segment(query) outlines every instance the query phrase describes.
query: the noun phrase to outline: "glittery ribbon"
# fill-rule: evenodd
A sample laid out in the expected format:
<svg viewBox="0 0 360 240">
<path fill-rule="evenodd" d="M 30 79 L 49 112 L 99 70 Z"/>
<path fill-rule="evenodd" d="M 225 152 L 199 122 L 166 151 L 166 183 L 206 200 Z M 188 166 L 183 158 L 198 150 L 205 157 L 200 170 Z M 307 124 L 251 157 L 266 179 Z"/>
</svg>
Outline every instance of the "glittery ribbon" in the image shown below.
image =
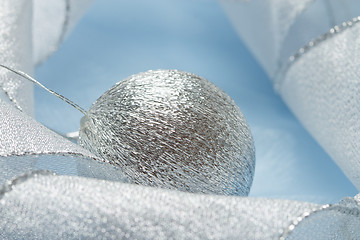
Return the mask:
<svg viewBox="0 0 360 240">
<path fill-rule="evenodd" d="M 276 90 L 280 90 L 279 89 L 282 84 L 282 81 L 284 81 L 284 77 L 291 66 L 305 54 L 310 51 L 313 48 L 340 33 L 354 26 L 360 22 L 360 16 L 356 17 L 351 19 L 351 20 L 344 22 L 340 25 L 336 25 L 327 32 L 320 36 L 310 41 L 305 45 L 296 51 L 293 55 L 289 57 L 287 62 L 283 63 L 278 69 L 275 77 L 274 78 L 274 86 Z"/>
</svg>

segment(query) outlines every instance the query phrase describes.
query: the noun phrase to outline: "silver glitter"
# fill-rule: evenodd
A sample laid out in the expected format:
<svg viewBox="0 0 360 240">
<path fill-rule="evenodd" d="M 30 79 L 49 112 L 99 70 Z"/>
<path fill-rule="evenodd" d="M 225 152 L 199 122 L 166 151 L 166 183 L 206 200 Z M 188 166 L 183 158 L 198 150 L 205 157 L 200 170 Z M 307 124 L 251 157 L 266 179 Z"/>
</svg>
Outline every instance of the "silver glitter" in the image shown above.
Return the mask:
<svg viewBox="0 0 360 240">
<path fill-rule="evenodd" d="M 223 239 L 245 239 L 258 240 L 279 239 L 279 230 L 284 228 L 290 222 L 302 213 L 318 207 L 316 204 L 282 200 L 197 194 L 127 184 L 116 182 L 70 176 L 59 176 L 38 174 L 21 183 L 13 186 L 0 200 L 1 219 L 0 224 L 0 239 L 140 239 L 154 239 L 158 240 L 177 239 L 188 239 L 197 240 L 210 239 L 214 240 Z M 327 221 L 334 219 L 330 213 L 322 218 Z M 349 227 L 358 227 L 352 222 L 346 222 Z M 358 234 L 357 228 L 344 228 L 349 231 L 353 230 Z M 320 239 L 318 238 L 306 238 L 310 235 L 304 235 L 303 239 Z M 346 216 L 344 221 L 353 219 Z M 308 218 L 303 223 L 313 220 Z"/>
<path fill-rule="evenodd" d="M 192 74 L 175 70 L 159 70 L 136 74 L 120 82 L 105 93 L 92 105 L 87 114 L 82 120 L 79 136 L 79 145 L 106 159 L 112 164 L 120 166 L 133 182 L 139 184 L 194 192 L 224 194 L 229 195 L 247 195 L 250 189 L 254 173 L 255 159 L 253 140 L 248 126 L 239 108 L 229 96 L 208 80 Z"/>
</svg>

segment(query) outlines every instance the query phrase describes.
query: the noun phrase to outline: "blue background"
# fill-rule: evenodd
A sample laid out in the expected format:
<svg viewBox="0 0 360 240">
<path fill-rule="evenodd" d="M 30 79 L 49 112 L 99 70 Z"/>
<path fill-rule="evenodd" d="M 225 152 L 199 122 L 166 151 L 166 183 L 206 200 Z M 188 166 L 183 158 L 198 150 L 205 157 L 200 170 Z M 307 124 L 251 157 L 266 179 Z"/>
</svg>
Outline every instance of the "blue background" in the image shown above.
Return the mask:
<svg viewBox="0 0 360 240">
<path fill-rule="evenodd" d="M 237 103 L 247 119 L 254 137 L 257 157 L 255 176 L 250 196 L 257 197 L 283 198 L 322 203 L 335 202 L 343 197 L 356 195 L 357 191 L 341 171 L 324 151 L 305 130 L 274 91 L 270 80 L 233 29 L 225 13 L 217 1 L 211 0 L 136 0 L 128 1 L 110 0 L 104 1 L 98 0 L 93 4 L 72 33 L 52 56 L 44 63 L 36 69 L 36 78 L 50 88 L 68 97 L 86 109 L 104 92 L 117 82 L 133 74 L 153 69 L 177 69 L 191 72 L 204 77 L 213 82 L 230 95 Z M 78 130 L 81 114 L 45 91 L 35 87 L 36 119 L 50 128 L 63 133 Z"/>
</svg>

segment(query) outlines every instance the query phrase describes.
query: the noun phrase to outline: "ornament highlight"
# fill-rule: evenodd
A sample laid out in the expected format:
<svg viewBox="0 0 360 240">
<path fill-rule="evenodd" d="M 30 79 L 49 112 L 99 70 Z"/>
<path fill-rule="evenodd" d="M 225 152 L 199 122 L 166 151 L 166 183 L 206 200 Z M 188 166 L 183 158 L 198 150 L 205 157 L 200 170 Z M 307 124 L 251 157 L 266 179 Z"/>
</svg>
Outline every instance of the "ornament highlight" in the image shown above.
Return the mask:
<svg viewBox="0 0 360 240">
<path fill-rule="evenodd" d="M 100 97 L 91 107 L 81 121 L 81 127 L 79 133 L 79 144 L 97 155 L 122 168 L 124 172 L 132 182 L 144 185 L 201 193 L 209 193 L 246 196 L 250 189 L 254 173 L 255 161 L 254 145 L 250 130 L 239 108 L 229 96 L 216 86 L 207 80 L 193 74 L 175 70 L 157 70 L 134 75 L 118 83 Z"/>
</svg>

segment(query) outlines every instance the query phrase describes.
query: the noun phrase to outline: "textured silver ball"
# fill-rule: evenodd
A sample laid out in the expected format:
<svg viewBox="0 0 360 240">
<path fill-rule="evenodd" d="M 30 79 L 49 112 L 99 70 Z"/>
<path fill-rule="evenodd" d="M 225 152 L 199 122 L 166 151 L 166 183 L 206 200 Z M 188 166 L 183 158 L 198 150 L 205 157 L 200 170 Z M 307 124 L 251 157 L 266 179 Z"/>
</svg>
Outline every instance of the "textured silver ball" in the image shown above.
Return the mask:
<svg viewBox="0 0 360 240">
<path fill-rule="evenodd" d="M 87 114 L 81 121 L 79 144 L 113 164 L 120 166 L 132 182 L 139 184 L 194 192 L 233 195 L 247 195 L 250 189 L 254 173 L 255 159 L 253 140 L 248 126 L 239 108 L 229 96 L 208 80 L 192 74 L 175 70 L 157 70 L 134 75 L 118 83 L 105 93 L 92 105 Z"/>
</svg>

